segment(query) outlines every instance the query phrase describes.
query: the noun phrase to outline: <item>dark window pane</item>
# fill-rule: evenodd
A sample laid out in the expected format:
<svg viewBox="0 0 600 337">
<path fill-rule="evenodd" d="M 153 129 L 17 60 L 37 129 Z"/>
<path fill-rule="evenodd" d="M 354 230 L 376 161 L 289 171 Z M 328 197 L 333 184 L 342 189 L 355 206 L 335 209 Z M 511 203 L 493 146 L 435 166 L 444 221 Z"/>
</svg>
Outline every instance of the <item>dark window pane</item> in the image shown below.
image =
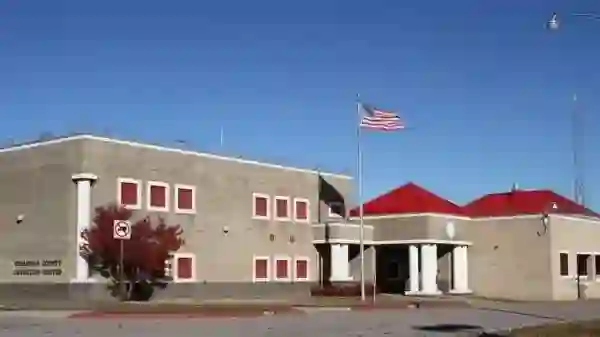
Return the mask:
<svg viewBox="0 0 600 337">
<path fill-rule="evenodd" d="M 588 274 L 588 261 L 590 257 L 590 255 L 586 254 L 578 254 L 577 257 L 577 267 L 578 275 L 581 276 L 587 276 Z"/>
<path fill-rule="evenodd" d="M 569 275 L 569 271 L 568 254 L 566 253 L 560 253 L 560 275 L 563 276 L 567 276 Z"/>
</svg>

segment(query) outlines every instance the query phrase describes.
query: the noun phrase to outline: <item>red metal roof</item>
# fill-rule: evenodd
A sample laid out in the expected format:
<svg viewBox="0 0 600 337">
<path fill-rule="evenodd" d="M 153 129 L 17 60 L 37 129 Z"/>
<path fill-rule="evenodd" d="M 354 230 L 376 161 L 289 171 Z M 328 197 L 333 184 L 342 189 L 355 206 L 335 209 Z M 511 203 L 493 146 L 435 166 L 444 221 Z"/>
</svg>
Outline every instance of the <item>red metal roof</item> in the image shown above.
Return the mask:
<svg viewBox="0 0 600 337">
<path fill-rule="evenodd" d="M 600 217 L 600 214 L 597 213 L 580 205 L 569 199 L 550 190 L 516 190 L 508 192 L 488 194 L 473 201 L 462 207 L 467 216 L 476 217 L 486 217 L 509 216 L 529 214 L 538 214 L 546 212 L 555 213 L 581 215 L 596 217 Z M 556 208 L 552 209 L 552 203 L 556 203 Z"/>
<path fill-rule="evenodd" d="M 411 182 L 406 184 L 373 199 L 363 204 L 363 209 L 364 215 L 404 214 L 417 213 L 434 213 L 462 215 L 463 211 L 461 207 Z M 350 211 L 350 216 L 359 216 L 359 209 L 356 208 Z"/>
</svg>

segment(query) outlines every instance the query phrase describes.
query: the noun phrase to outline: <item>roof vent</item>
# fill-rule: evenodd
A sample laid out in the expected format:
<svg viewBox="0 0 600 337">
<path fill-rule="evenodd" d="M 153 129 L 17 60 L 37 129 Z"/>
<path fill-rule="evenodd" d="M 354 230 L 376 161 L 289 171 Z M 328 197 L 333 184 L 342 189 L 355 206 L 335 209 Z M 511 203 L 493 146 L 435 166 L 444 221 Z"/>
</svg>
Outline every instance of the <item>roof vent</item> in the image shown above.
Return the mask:
<svg viewBox="0 0 600 337">
<path fill-rule="evenodd" d="M 511 190 L 511 192 L 514 192 L 519 190 L 519 188 L 518 183 L 513 183 Z"/>
</svg>

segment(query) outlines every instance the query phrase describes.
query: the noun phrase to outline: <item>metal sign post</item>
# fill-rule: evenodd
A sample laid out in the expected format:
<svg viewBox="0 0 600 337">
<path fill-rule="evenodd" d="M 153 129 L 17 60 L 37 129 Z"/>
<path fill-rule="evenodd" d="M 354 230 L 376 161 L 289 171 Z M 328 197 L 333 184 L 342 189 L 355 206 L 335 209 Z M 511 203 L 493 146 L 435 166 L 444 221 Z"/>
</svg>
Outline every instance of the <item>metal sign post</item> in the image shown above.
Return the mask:
<svg viewBox="0 0 600 337">
<path fill-rule="evenodd" d="M 124 271 L 124 240 L 131 240 L 131 225 L 130 221 L 126 220 L 115 220 L 113 224 L 113 238 L 119 241 L 120 246 L 119 263 L 119 293 L 122 300 L 126 300 L 125 274 Z"/>
</svg>

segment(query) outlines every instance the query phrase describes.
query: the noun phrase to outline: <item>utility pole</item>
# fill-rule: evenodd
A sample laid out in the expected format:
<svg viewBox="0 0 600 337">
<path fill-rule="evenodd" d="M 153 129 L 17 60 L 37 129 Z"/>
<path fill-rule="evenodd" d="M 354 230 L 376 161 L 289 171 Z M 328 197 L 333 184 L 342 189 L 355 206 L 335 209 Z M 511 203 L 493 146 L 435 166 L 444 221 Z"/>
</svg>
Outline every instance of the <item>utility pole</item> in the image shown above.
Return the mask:
<svg viewBox="0 0 600 337">
<path fill-rule="evenodd" d="M 579 204 L 585 206 L 585 192 L 583 155 L 584 149 L 584 131 L 585 125 L 583 121 L 582 115 L 578 105 L 577 95 L 573 95 L 573 100 L 574 106 L 572 112 L 572 147 L 574 176 L 573 187 L 574 200 Z"/>
</svg>

